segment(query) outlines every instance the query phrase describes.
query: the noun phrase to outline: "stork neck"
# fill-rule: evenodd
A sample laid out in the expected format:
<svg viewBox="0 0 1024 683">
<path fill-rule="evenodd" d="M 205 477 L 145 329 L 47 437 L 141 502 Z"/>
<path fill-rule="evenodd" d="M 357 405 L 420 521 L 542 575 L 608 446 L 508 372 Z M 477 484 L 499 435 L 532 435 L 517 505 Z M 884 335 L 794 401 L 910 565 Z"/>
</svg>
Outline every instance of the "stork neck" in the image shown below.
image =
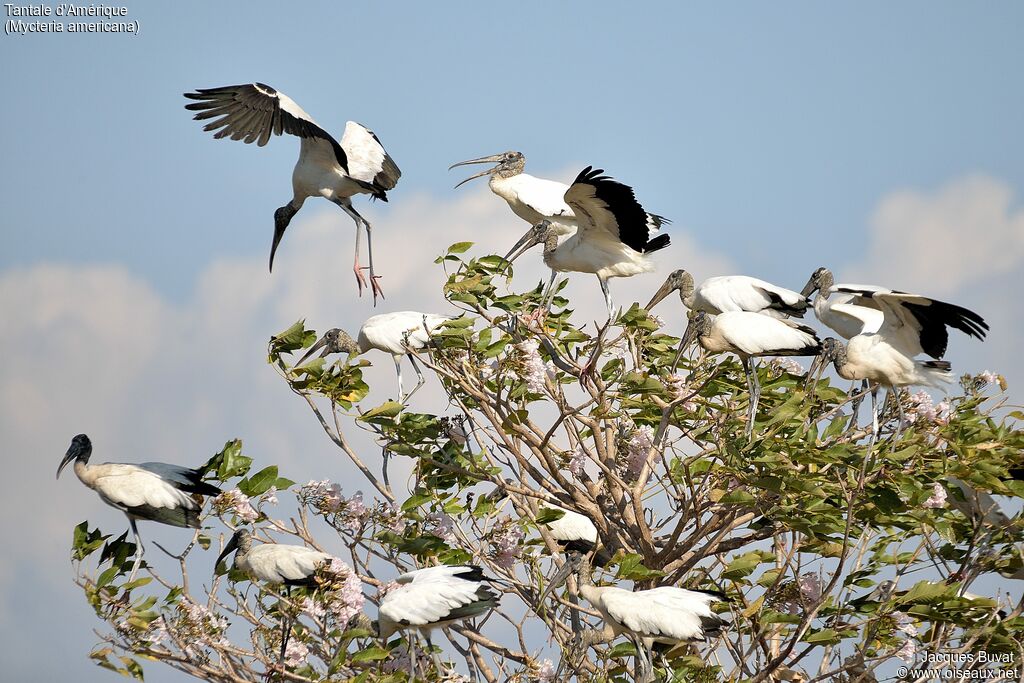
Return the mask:
<svg viewBox="0 0 1024 683">
<path fill-rule="evenodd" d="M 554 258 L 556 250 L 558 246 L 558 240 L 557 236 L 553 234 L 549 234 L 545 239 L 543 253 L 543 259 L 546 265 L 550 267 L 554 267 L 552 260 Z"/>
<path fill-rule="evenodd" d="M 830 271 L 827 271 L 822 274 L 817 294 L 815 298 L 815 302 L 827 300 L 831 292 L 831 289 L 834 285 L 834 277 Z"/>
<path fill-rule="evenodd" d="M 73 468 L 76 475 L 83 484 L 90 488 L 94 488 L 96 473 L 88 464 L 88 457 L 80 457 L 74 461 Z"/>
</svg>

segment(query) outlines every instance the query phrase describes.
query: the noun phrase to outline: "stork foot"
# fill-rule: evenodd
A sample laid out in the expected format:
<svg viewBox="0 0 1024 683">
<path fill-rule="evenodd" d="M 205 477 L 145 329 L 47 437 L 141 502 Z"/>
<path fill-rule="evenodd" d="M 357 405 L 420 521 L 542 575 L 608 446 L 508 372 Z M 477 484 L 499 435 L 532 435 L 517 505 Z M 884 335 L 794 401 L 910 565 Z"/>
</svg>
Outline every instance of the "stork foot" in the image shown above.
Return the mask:
<svg viewBox="0 0 1024 683">
<path fill-rule="evenodd" d="M 353 267 L 353 271 L 356 278 L 359 296 L 361 296 L 364 288 L 368 286 L 368 283 L 365 276 L 362 271 L 366 268 L 359 265 L 359 261 L 356 261 Z"/>
<path fill-rule="evenodd" d="M 376 305 L 378 295 L 380 296 L 381 300 L 385 299 L 384 293 L 378 281 L 381 279 L 381 276 L 371 274 L 370 281 L 371 286 L 374 300 L 374 305 Z"/>
</svg>

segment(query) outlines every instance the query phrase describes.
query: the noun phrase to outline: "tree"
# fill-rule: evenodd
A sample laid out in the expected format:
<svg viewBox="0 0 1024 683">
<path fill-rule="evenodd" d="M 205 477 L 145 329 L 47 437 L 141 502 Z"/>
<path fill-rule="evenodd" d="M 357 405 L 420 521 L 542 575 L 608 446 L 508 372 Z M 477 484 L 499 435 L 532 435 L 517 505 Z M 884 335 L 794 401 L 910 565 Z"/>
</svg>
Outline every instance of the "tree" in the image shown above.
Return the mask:
<svg viewBox="0 0 1024 683">
<path fill-rule="evenodd" d="M 504 595 L 492 615 L 446 629 L 451 670 L 420 669 L 427 680 L 455 680 L 455 669 L 489 680 L 555 680 L 555 663 L 580 680 L 632 680 L 634 644 L 610 635 L 597 612 L 575 601 L 573 586 L 542 603 L 539 596 L 562 553 L 545 525 L 560 514 L 550 502 L 590 517 L 613 560 L 595 579 L 638 588 L 673 585 L 722 591 L 728 598 L 721 615 L 732 622 L 718 638 L 679 645 L 658 659 L 657 677 L 701 681 L 869 681 L 896 676 L 924 652 L 942 655 L 920 668 L 1021 670 L 1022 604 L 967 593 L 972 583 L 996 575 L 1024 577 L 1022 524 L 990 508 L 992 494 L 1024 499 L 1024 482 L 1014 479 L 1024 446 L 1020 412 L 1008 405 L 1001 377 L 961 377 L 959 394 L 934 405 L 925 393 L 902 395 L 911 422 L 895 441 L 895 409 L 885 409 L 878 440 L 849 419 L 851 396 L 824 380 L 808 393 L 801 369 L 788 360 L 761 364 L 762 406 L 752 440 L 744 438 L 745 379 L 735 360 L 699 357 L 671 371 L 678 339 L 660 333 L 661 321 L 634 304 L 612 325 L 593 330 L 577 322 L 560 296 L 548 315 L 540 311 L 541 289 L 519 294 L 504 291 L 506 262 L 496 256 L 467 258 L 469 243 L 459 243 L 437 261 L 449 269 L 445 296 L 465 313 L 436 332 L 420 359 L 450 397 L 444 414 L 417 413 L 392 400 L 366 409 L 365 358 L 318 359 L 294 368 L 296 355 L 317 337 L 300 322 L 269 340 L 269 362 L 374 490 L 371 500 L 351 493 L 359 487 L 322 481 L 296 486 L 270 465 L 250 475 L 252 462 L 234 440 L 206 464 L 207 476 L 234 488 L 214 500 L 197 546 L 180 558 L 180 576 L 150 575 L 125 584 L 134 548 L 124 536 L 114 539 L 84 522 L 75 529 L 73 559 L 77 582 L 110 630 L 92 656 L 101 665 L 142 679 L 142 660 L 155 660 L 209 681 L 404 680 L 410 638 L 378 642 L 360 614 L 403 571 L 435 563 L 481 565 Z M 214 535 L 245 523 L 267 540 L 294 538 L 317 549 L 346 547 L 346 555 L 325 568 L 318 588 L 290 592 L 254 583 L 234 570 L 201 587 L 188 579 L 191 565 L 209 568 Z M 347 432 L 370 429 L 391 456 L 413 459 L 414 469 L 408 491 L 376 474 L 376 462 L 352 448 Z M 275 517 L 273 502 L 294 495 L 299 514 L 289 520 Z M 581 609 L 583 630 L 575 633 L 567 612 Z M 291 642 L 281 662 L 282 623 Z"/>
</svg>

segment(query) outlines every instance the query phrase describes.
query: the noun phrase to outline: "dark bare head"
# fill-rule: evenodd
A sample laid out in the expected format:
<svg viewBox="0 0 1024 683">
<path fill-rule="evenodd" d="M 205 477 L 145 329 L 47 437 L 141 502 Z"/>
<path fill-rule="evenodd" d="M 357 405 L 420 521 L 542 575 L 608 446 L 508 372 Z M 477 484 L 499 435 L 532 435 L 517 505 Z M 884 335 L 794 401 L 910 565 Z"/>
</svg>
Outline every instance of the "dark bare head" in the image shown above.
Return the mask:
<svg viewBox="0 0 1024 683">
<path fill-rule="evenodd" d="M 817 291 L 823 296 L 827 298 L 834 283 L 834 277 L 831 271 L 825 267 L 819 267 L 811 275 L 801 294 L 805 298 L 810 296 Z"/>
<path fill-rule="evenodd" d="M 215 562 L 215 569 L 232 551 L 237 551 L 236 560 L 238 556 L 243 556 L 247 555 L 252 545 L 252 538 L 251 533 L 248 529 L 243 527 L 236 530 L 231 538 Z"/>
<path fill-rule="evenodd" d="M 87 464 L 92 452 L 92 446 L 91 441 L 87 435 L 83 434 L 79 434 L 74 437 L 59 466 L 56 475 L 58 479 L 66 465 L 73 461 L 83 462 Z"/>
<path fill-rule="evenodd" d="M 545 254 L 557 246 L 557 236 L 549 220 L 542 220 L 527 231 L 505 256 L 505 259 L 510 262 L 514 261 L 524 253 L 533 247 L 539 244 L 545 244 Z"/>
<path fill-rule="evenodd" d="M 303 365 L 316 351 L 322 350 L 319 357 L 323 358 L 331 354 L 345 353 L 350 354 L 360 354 L 362 350 L 358 343 L 346 332 L 339 328 L 331 328 L 312 346 L 296 364 L 296 367 Z"/>
<path fill-rule="evenodd" d="M 508 151 L 503 153 L 460 162 L 450 166 L 449 170 L 459 166 L 486 163 L 495 163 L 492 168 L 482 171 L 462 181 L 455 186 L 456 188 L 473 179 L 484 176 L 497 176 L 503 178 L 509 178 L 521 174 L 525 166 L 525 156 L 519 151 Z"/>
<path fill-rule="evenodd" d="M 647 305 L 646 308 L 649 311 L 658 303 L 666 297 L 673 291 L 678 291 L 682 302 L 687 306 L 687 299 L 693 294 L 694 288 L 694 280 L 692 275 L 683 269 L 677 269 L 671 273 Z"/>
</svg>

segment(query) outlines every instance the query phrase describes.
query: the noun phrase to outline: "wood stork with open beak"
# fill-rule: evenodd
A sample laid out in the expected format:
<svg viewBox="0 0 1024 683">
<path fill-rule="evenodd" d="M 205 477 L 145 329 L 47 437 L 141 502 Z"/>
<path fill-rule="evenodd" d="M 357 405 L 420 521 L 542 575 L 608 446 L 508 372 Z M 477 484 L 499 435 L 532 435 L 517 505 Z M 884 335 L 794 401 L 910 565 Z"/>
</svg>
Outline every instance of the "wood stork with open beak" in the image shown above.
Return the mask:
<svg viewBox="0 0 1024 683">
<path fill-rule="evenodd" d="M 654 265 L 647 255 L 670 245 L 669 235 L 662 234 L 652 237 L 667 220 L 659 216 L 647 213 L 636 199 L 632 188 L 603 175 L 604 171 L 587 166 L 577 177 L 564 196 L 565 201 L 573 210 L 579 225 L 577 232 L 560 243 L 550 221 L 541 221 L 514 246 L 506 258 L 511 262 L 535 245 L 544 244 L 543 260 L 553 271 L 594 273 L 598 277 L 611 320 L 615 314 L 607 281 L 614 277 L 627 277 L 654 270 Z M 553 295 L 553 287 L 549 284 L 548 302 Z"/>
<path fill-rule="evenodd" d="M 733 311 L 757 312 L 776 317 L 803 317 L 808 305 L 806 296 L 753 277 L 738 275 L 712 277 L 705 280 L 695 287 L 693 275 L 681 269 L 671 273 L 646 306 L 648 311 L 674 291 L 678 291 L 681 302 L 690 310 L 718 314 Z"/>
<path fill-rule="evenodd" d="M 360 328 L 357 341 L 338 327 L 328 330 L 306 353 L 295 366 L 300 366 L 317 351 L 322 350 L 320 357 L 335 353 L 361 354 L 374 349 L 390 354 L 394 361 L 398 380 L 399 402 L 406 403 L 419 388 L 425 383 L 425 379 L 416 361 L 414 352 L 426 348 L 434 331 L 442 324 L 457 317 L 411 311 L 400 311 L 372 316 Z M 404 393 L 401 369 L 401 358 L 407 356 L 417 376 L 417 384 L 408 394 Z"/>
<path fill-rule="evenodd" d="M 74 472 L 81 482 L 98 494 L 103 502 L 124 512 L 129 521 L 137 548 L 136 556 L 129 582 L 134 580 L 144 553 L 144 547 L 136 524 L 137 520 L 148 520 L 179 527 L 199 529 L 203 496 L 215 496 L 221 493 L 219 488 L 202 480 L 203 473 L 197 470 L 159 462 L 150 462 L 137 464 L 115 463 L 89 464 L 93 445 L 87 435 L 80 434 L 74 437 L 57 470 L 57 479 L 68 464 L 74 460 Z"/>
<path fill-rule="evenodd" d="M 823 323 L 845 339 L 849 339 L 859 334 L 876 332 L 883 323 L 883 314 L 880 308 L 874 304 L 867 305 L 855 303 L 858 295 L 837 291 L 855 289 L 861 291 L 888 291 L 883 288 L 866 285 L 835 284 L 833 274 L 828 268 L 820 267 L 814 271 L 800 294 L 805 297 L 815 295 L 812 304 L 817 318 Z"/>
<path fill-rule="evenodd" d="M 238 528 L 215 561 L 215 567 L 234 551 L 234 567 L 258 580 L 273 584 L 284 585 L 290 602 L 292 585 L 316 589 L 317 583 L 315 577 L 317 570 L 332 561 L 333 556 L 308 547 L 284 544 L 266 543 L 254 546 L 251 532 L 245 528 Z M 291 630 L 291 623 L 288 617 L 282 613 L 282 634 L 279 661 L 283 663 Z"/>
<path fill-rule="evenodd" d="M 570 186 L 560 182 L 535 177 L 524 172 L 525 156 L 516 150 L 503 153 L 460 162 L 449 167 L 449 171 L 457 167 L 471 164 L 494 163 L 493 167 L 473 175 L 458 183 L 455 188 L 481 176 L 490 176 L 489 185 L 492 192 L 505 200 L 515 215 L 527 222 L 532 226 L 544 220 L 549 221 L 554 235 L 559 238 L 574 234 L 578 226 L 575 215 L 563 198 Z M 552 270 L 551 281 L 555 279 L 556 271 Z"/>
<path fill-rule="evenodd" d="M 731 311 L 714 316 L 699 310 L 690 320 L 681 340 L 673 366 L 676 367 L 684 351 L 695 341 L 708 353 L 732 352 L 739 356 L 746 376 L 750 395 L 746 433 L 748 438 L 752 435 L 760 393 L 760 386 L 756 370 L 750 362 L 751 358 L 767 356 L 816 356 L 820 350 L 820 342 L 814 330 L 807 326 L 757 313 L 742 311 Z"/>
<path fill-rule="evenodd" d="M 336 204 L 352 218 L 356 226 L 355 254 L 353 267 L 360 294 L 367 283 L 359 258 L 361 227 L 366 232 L 369 263 L 369 280 L 375 303 L 378 295 L 383 296 L 373 264 L 371 224 L 353 208 L 351 197 L 364 193 L 387 202 L 387 192 L 396 186 L 402 173 L 372 131 L 357 123 L 349 121 L 340 142 L 320 126 L 289 97 L 264 83 L 248 84 L 196 90 L 183 96 L 198 102 L 186 105 L 186 109 L 196 111 L 195 120 L 215 119 L 204 126 L 204 131 L 216 131 L 214 137 L 266 145 L 272 135 L 290 134 L 301 138 L 300 154 L 292 175 L 293 199 L 275 211 L 275 229 L 270 258 L 271 271 L 276 251 L 290 222 L 308 197 L 322 197 Z"/>
<path fill-rule="evenodd" d="M 977 313 L 959 306 L 917 295 L 876 288 L 859 290 L 853 286 L 832 287 L 834 291 L 854 295 L 853 305 L 878 308 L 883 313 L 883 321 L 877 331 L 855 334 L 846 346 L 834 338 L 826 339 L 822 344 L 821 354 L 808 373 L 809 382 L 831 361 L 840 377 L 852 380 L 859 379 L 872 381 L 872 417 L 873 435 L 876 439 L 879 433 L 877 394 L 879 386 L 884 386 L 898 407 L 900 423 L 893 441 L 897 441 L 904 421 L 903 408 L 896 391 L 898 387 L 918 385 L 940 387 L 952 380 L 950 363 L 940 360 L 945 353 L 948 342 L 948 327 L 952 327 L 983 341 L 989 326 Z M 920 354 L 926 354 L 937 360 L 919 361 L 913 359 Z"/>
<path fill-rule="evenodd" d="M 716 591 L 693 590 L 669 586 L 663 586 L 645 590 L 631 591 L 612 586 L 596 586 L 593 581 L 591 559 L 588 554 L 574 554 L 567 560 L 542 593 L 541 602 L 574 572 L 579 577 L 579 593 L 602 615 L 605 625 L 602 639 L 606 642 L 620 635 L 628 636 L 635 644 L 642 670 L 636 674 L 638 680 L 653 681 L 652 648 L 657 644 L 673 646 L 685 641 L 705 641 L 710 637 L 716 636 L 730 623 L 712 610 L 712 604 L 727 601 L 726 596 Z"/>
<path fill-rule="evenodd" d="M 379 638 L 385 640 L 398 631 L 414 631 L 425 638 L 438 672 L 442 669 L 437 653 L 433 651 L 431 636 L 432 630 L 487 613 L 497 605 L 499 598 L 487 584 L 487 579 L 480 567 L 473 565 L 452 566 L 442 565 L 411 571 L 396 578 L 397 585 L 386 592 L 379 605 L 377 622 L 363 623 L 373 629 Z M 410 681 L 414 680 L 416 664 L 415 647 L 409 641 L 408 648 L 410 656 Z"/>
</svg>

